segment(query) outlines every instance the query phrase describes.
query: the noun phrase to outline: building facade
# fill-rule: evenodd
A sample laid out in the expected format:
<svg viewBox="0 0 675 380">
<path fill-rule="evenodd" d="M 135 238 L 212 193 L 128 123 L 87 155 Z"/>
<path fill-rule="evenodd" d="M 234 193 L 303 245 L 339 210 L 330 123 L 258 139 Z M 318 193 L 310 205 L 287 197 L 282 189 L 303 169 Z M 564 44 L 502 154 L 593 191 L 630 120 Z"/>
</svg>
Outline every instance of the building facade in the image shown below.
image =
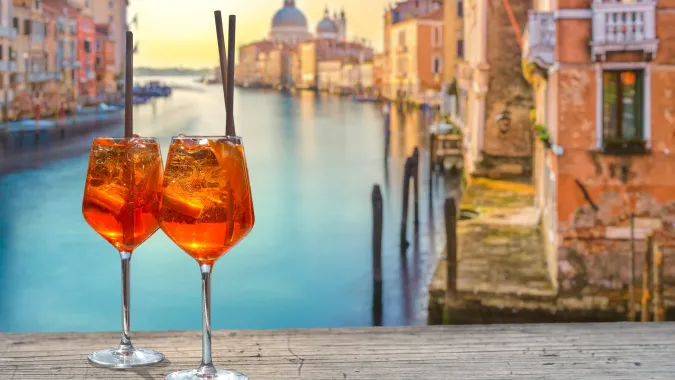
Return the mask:
<svg viewBox="0 0 675 380">
<path fill-rule="evenodd" d="M 116 55 L 116 47 L 114 38 L 106 23 L 101 25 L 96 25 L 95 67 L 97 92 L 99 100 L 113 95 L 117 89 L 116 77 L 117 71 L 115 55 Z"/>
<path fill-rule="evenodd" d="M 675 204 L 672 200 L 675 192 L 675 162 L 670 156 L 675 148 L 675 103 L 672 96 L 675 83 L 675 15 L 671 11 L 675 5 L 673 0 L 614 1 L 600 0 L 562 0 L 554 1 L 538 0 L 530 14 L 523 52 L 523 74 L 532 84 L 535 95 L 534 121 L 540 139 L 535 157 L 535 181 L 537 189 L 537 205 L 542 211 L 542 227 L 546 241 L 549 270 L 561 295 L 606 295 L 625 289 L 630 281 L 631 235 L 637 240 L 637 252 L 644 252 L 646 235 L 654 234 L 655 244 L 665 245 L 664 263 L 673 258 L 672 242 L 675 235 Z M 673 274 L 673 265 L 664 265 L 666 282 Z M 637 254 L 637 268 L 642 268 L 642 254 Z"/>
<path fill-rule="evenodd" d="M 468 48 L 463 61 L 458 64 L 456 73 L 458 86 L 458 103 L 456 119 L 464 134 L 464 164 L 469 174 L 494 176 L 513 175 L 528 175 L 531 171 L 531 159 L 533 147 L 529 116 L 533 101 L 532 89 L 520 74 L 521 58 L 517 31 L 524 29 L 527 19 L 528 10 L 532 4 L 530 0 L 504 2 L 500 0 L 464 0 L 464 37 Z M 511 23 L 509 13 L 513 14 L 516 24 Z"/>
<path fill-rule="evenodd" d="M 462 61 L 464 57 L 464 25 L 463 21 L 464 15 L 464 6 L 465 0 L 446 0 L 443 4 L 444 34 L 444 58 L 443 79 L 444 83 L 448 84 L 456 80 L 456 72 L 458 63 Z"/>
<path fill-rule="evenodd" d="M 77 27 L 77 41 L 78 59 L 80 63 L 80 67 L 77 71 L 79 86 L 79 101 L 84 104 L 94 103 L 97 99 L 96 66 L 96 29 L 91 10 L 87 10 L 83 7 L 78 16 Z"/>
<path fill-rule="evenodd" d="M 418 101 L 435 95 L 441 89 L 444 60 L 443 33 L 444 26 L 442 9 L 438 8 L 429 13 L 409 18 L 392 25 L 391 30 L 391 43 L 389 57 L 390 76 L 389 81 L 390 90 L 394 98 L 403 101 Z"/>
<path fill-rule="evenodd" d="M 394 84 L 390 82 L 394 75 L 392 66 L 397 54 L 396 49 L 397 44 L 396 37 L 392 37 L 392 29 L 395 24 L 405 21 L 418 16 L 432 12 L 441 8 L 440 2 L 436 0 L 406 0 L 397 3 L 395 6 L 391 6 L 385 10 L 384 19 L 384 29 L 383 54 L 385 57 L 384 64 L 382 68 L 382 91 L 385 98 L 392 99 L 396 99 L 397 93 L 397 89 L 394 88 Z"/>
<path fill-rule="evenodd" d="M 2 103 L 2 115 L 3 119 L 9 117 L 9 109 L 15 93 L 17 72 L 17 60 L 15 46 L 17 35 L 17 30 L 13 23 L 14 4 L 12 0 L 2 0 L 0 3 L 0 100 Z"/>
<path fill-rule="evenodd" d="M 124 73 L 126 37 L 127 27 L 127 14 L 128 0 L 91 0 L 92 16 L 96 25 L 106 25 L 108 29 L 108 39 L 113 43 L 114 47 L 115 71 L 117 75 Z"/>
</svg>

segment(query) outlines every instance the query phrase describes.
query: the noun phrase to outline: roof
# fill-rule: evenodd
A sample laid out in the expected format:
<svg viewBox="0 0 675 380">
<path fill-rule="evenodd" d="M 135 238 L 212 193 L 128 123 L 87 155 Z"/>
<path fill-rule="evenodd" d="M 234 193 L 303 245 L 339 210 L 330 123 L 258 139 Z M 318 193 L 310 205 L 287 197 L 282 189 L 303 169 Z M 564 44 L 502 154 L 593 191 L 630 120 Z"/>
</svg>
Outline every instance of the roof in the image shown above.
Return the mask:
<svg viewBox="0 0 675 380">
<path fill-rule="evenodd" d="M 338 28 L 334 21 L 326 17 L 319 22 L 319 23 L 316 30 L 317 34 L 337 34 L 338 32 Z"/>
<path fill-rule="evenodd" d="M 307 20 L 304 14 L 291 3 L 286 3 L 282 8 L 277 11 L 273 17 L 272 22 L 272 29 L 283 27 L 295 27 L 302 28 L 306 29 L 308 25 Z"/>
<path fill-rule="evenodd" d="M 77 18 L 79 14 L 79 10 L 69 4 L 67 0 L 43 0 L 43 9 L 45 13 L 53 15 L 62 16 L 70 18 Z"/>
<path fill-rule="evenodd" d="M 436 20 L 441 21 L 444 19 L 443 14 L 443 10 L 444 9 L 440 8 L 422 15 L 416 17 L 417 19 L 426 20 Z"/>
</svg>

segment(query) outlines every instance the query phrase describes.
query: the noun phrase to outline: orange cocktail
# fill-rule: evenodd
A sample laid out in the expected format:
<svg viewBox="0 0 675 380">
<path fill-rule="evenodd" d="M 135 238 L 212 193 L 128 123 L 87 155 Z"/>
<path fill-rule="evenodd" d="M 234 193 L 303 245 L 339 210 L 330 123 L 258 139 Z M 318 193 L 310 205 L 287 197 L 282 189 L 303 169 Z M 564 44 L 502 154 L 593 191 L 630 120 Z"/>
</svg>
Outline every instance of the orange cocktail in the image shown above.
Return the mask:
<svg viewBox="0 0 675 380">
<path fill-rule="evenodd" d="M 200 265 L 211 265 L 247 235 L 254 225 L 254 214 L 250 186 L 243 147 L 239 137 L 179 137 L 172 138 L 172 143 L 169 149 L 165 174 L 162 204 L 160 215 L 162 230 L 181 248 L 198 261 Z"/>
<path fill-rule="evenodd" d="M 98 365 L 115 368 L 129 368 L 157 363 L 163 360 L 164 356 L 156 351 L 132 347 L 130 335 L 130 261 L 134 250 L 159 228 L 159 209 L 163 169 L 159 144 L 155 138 L 127 137 L 123 138 L 101 137 L 94 140 L 91 150 L 82 207 L 84 218 L 92 228 L 117 249 L 120 255 L 122 266 L 122 321 L 123 329 L 119 347 L 96 351 L 88 356 L 89 361 Z"/>
<path fill-rule="evenodd" d="M 131 252 L 159 228 L 159 206 L 161 194 L 162 159 L 158 142 L 153 139 L 134 138 L 130 140 L 122 138 L 97 138 L 93 143 L 91 152 L 83 202 L 83 211 L 84 217 L 91 227 L 120 251 Z"/>
</svg>

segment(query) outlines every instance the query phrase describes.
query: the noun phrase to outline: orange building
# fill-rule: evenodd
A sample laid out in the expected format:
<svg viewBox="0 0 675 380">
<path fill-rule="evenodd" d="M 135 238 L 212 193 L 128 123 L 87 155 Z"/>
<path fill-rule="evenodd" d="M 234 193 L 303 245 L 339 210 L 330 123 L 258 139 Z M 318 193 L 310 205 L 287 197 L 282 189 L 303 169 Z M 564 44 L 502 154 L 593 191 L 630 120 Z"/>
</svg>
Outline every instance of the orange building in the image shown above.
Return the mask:
<svg viewBox="0 0 675 380">
<path fill-rule="evenodd" d="M 54 34 L 54 40 L 56 47 L 54 62 L 54 71 L 60 74 L 59 95 L 59 100 L 64 103 L 63 105 L 66 110 L 73 110 L 76 106 L 76 100 L 78 96 L 78 89 L 76 72 L 79 65 L 76 42 L 78 10 L 70 5 L 64 0 L 47 0 L 43 2 L 44 11 L 50 20 L 49 32 Z"/>
<path fill-rule="evenodd" d="M 96 62 L 96 34 L 95 25 L 92 17 L 91 4 L 85 1 L 85 5 L 80 10 L 77 23 L 77 33 L 78 59 L 80 62 L 80 66 L 78 70 L 80 102 L 86 104 L 95 102 L 97 94 L 97 87 L 95 66 Z"/>
<path fill-rule="evenodd" d="M 444 61 L 443 38 L 443 11 L 440 7 L 433 11 L 419 16 L 406 19 L 392 25 L 391 30 L 391 43 L 389 57 L 389 86 L 395 98 L 402 100 L 420 101 L 428 96 L 432 96 L 440 90 L 442 83 L 442 77 Z"/>
<path fill-rule="evenodd" d="M 381 86 L 384 97 L 393 100 L 396 96 L 396 91 L 390 80 L 392 76 L 392 63 L 395 58 L 396 50 L 396 37 L 392 36 L 392 27 L 396 24 L 441 8 L 440 0 L 405 0 L 398 2 L 395 6 L 391 6 L 385 11 L 384 18 L 384 29 L 383 52 L 385 59 L 381 69 L 382 73 L 382 82 Z"/>
<path fill-rule="evenodd" d="M 96 26 L 96 55 L 95 64 L 97 91 L 100 101 L 107 95 L 111 96 L 115 94 L 117 89 L 116 78 L 116 71 L 115 58 L 116 50 L 115 41 L 111 35 L 108 24 L 100 24 Z"/>
<path fill-rule="evenodd" d="M 674 0 L 617 1 L 599 0 L 560 0 L 556 2 L 539 0 L 530 14 L 523 53 L 523 74 L 532 83 L 535 93 L 534 121 L 539 141 L 535 154 L 535 181 L 537 189 L 537 205 L 541 210 L 549 270 L 561 294 L 605 294 L 625 289 L 630 279 L 631 233 L 637 241 L 637 252 L 644 252 L 646 235 L 654 233 L 656 245 L 673 243 L 675 228 L 675 131 L 675 31 Z M 664 252 L 666 280 L 675 274 L 674 251 L 668 247 Z"/>
</svg>

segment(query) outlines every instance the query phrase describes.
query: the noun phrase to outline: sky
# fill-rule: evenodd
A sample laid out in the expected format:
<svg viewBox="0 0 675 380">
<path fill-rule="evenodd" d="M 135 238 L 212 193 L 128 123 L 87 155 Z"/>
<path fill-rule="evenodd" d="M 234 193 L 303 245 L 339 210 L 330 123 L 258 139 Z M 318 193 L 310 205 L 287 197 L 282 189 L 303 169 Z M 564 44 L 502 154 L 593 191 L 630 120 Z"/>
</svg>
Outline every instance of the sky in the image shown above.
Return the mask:
<svg viewBox="0 0 675 380">
<path fill-rule="evenodd" d="M 188 2 L 173 0 L 130 0 L 128 11 L 129 21 L 137 14 L 138 25 L 131 25 L 135 40 L 139 43 L 138 53 L 134 57 L 134 66 L 165 67 L 181 66 L 194 68 L 215 67 L 218 63 L 217 39 L 215 35 L 214 10 L 222 10 L 225 30 L 227 32 L 227 15 L 237 14 L 237 44 L 239 45 L 262 39 L 267 35 L 273 15 L 283 4 L 283 0 L 193 0 Z M 314 32 L 317 23 L 323 16 L 324 10 L 327 5 L 331 11 L 344 9 L 346 13 L 348 38 L 358 37 L 369 39 L 376 50 L 381 50 L 383 35 L 383 20 L 384 10 L 391 0 L 296 0 L 296 6 L 303 11 L 308 20 L 310 32 Z"/>
</svg>

